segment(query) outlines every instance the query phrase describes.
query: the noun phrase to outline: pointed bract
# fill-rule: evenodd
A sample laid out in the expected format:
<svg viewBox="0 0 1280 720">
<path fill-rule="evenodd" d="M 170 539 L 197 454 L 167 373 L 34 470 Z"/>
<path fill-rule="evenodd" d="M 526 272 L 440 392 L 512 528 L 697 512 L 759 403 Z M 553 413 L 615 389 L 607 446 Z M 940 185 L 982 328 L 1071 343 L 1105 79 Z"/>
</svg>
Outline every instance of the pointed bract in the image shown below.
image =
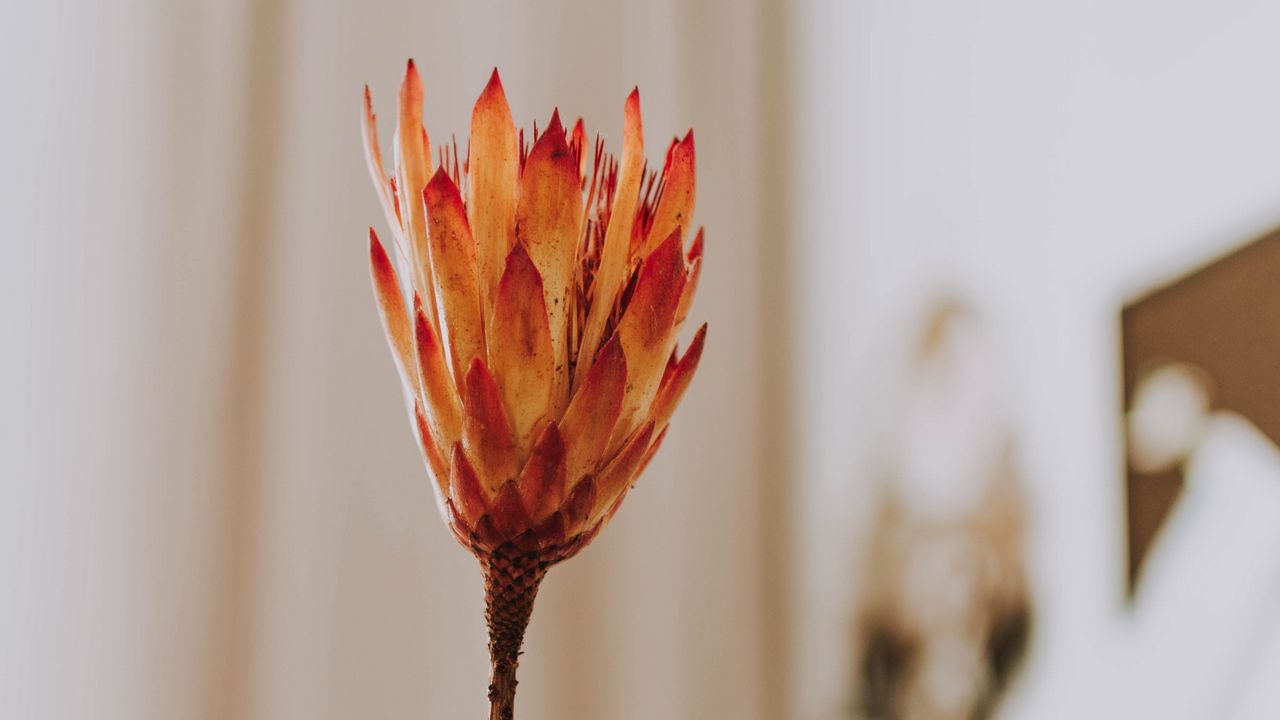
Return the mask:
<svg viewBox="0 0 1280 720">
<path fill-rule="evenodd" d="M 566 530 L 566 522 L 564 514 L 557 510 L 534 527 L 534 535 L 540 548 L 544 548 L 562 544 L 567 539 Z"/>
<path fill-rule="evenodd" d="M 452 451 L 449 481 L 449 497 L 455 509 L 470 527 L 474 527 L 489 510 L 489 498 L 466 454 L 463 449 L 461 443 L 456 443 Z"/>
<path fill-rule="evenodd" d="M 414 399 L 412 413 L 417 431 L 415 436 L 436 490 L 435 494 L 438 502 L 448 495 L 449 464 L 432 434 L 421 399 Z"/>
<path fill-rule="evenodd" d="M 461 435 L 462 421 L 462 408 L 460 395 L 444 360 L 444 349 L 426 317 L 424 309 L 418 307 L 415 317 L 415 338 L 420 377 L 423 388 L 422 394 L 427 404 L 427 417 L 438 447 L 451 448 Z"/>
<path fill-rule="evenodd" d="M 496 67 L 473 110 L 468 158 L 468 214 L 476 246 L 486 314 L 493 305 L 495 292 L 509 252 L 515 240 L 515 214 L 517 185 L 519 170 L 519 151 L 515 127 Z"/>
<path fill-rule="evenodd" d="M 415 397 L 420 395 L 420 385 L 417 373 L 417 365 L 411 326 L 405 307 L 401 288 L 395 269 L 374 230 L 370 227 L 370 268 L 382 323 L 402 380 Z"/>
<path fill-rule="evenodd" d="M 707 327 L 705 322 L 697 332 L 684 356 L 677 364 L 669 376 L 664 378 L 652 406 L 650 418 L 660 427 L 665 427 L 677 407 L 695 372 L 702 353 Z"/>
<path fill-rule="evenodd" d="M 617 333 L 627 360 L 628 382 L 620 418 L 614 432 L 611 448 L 620 447 L 623 440 L 638 424 L 657 390 L 668 357 L 674 344 L 673 329 L 674 315 L 684 283 L 684 262 L 680 248 L 679 235 L 674 232 L 643 262 L 633 294 L 618 326 Z"/>
<path fill-rule="evenodd" d="M 595 297 L 586 320 L 575 385 L 581 384 L 590 363 L 585 361 L 593 357 L 600 344 L 617 295 L 626 274 L 631 238 L 644 168 L 643 137 L 638 89 L 634 89 L 625 102 L 624 146 L 615 198 L 604 240 L 599 268 L 595 280 Z"/>
<path fill-rule="evenodd" d="M 409 59 L 400 93 L 398 114 L 399 120 L 396 133 L 397 182 L 400 197 L 409 200 L 402 203 L 401 211 L 406 217 L 406 244 L 410 252 L 409 260 L 414 264 L 413 287 L 426 304 L 427 315 L 434 328 L 438 329 L 439 325 L 435 299 L 434 283 L 428 268 L 430 261 L 425 215 L 421 200 L 421 193 L 425 186 L 431 162 L 429 143 L 422 121 L 423 89 L 415 64 Z"/>
<path fill-rule="evenodd" d="M 489 349 L 490 363 L 499 381 L 504 401 L 511 415 L 517 443 L 524 450 L 528 449 L 536 422 L 548 416 L 555 373 L 555 361 L 541 278 L 523 246 L 519 244 L 510 252 L 495 298 L 494 310 L 490 322 L 495 340 Z"/>
<path fill-rule="evenodd" d="M 373 111 L 370 88 L 366 85 L 364 95 L 364 106 L 361 119 L 366 161 L 371 178 L 377 191 L 380 203 L 387 218 L 394 239 L 401 252 L 407 255 L 401 228 L 401 222 L 392 184 L 385 172 L 378 138 L 376 117 Z"/>
<path fill-rule="evenodd" d="M 518 459 L 515 444 L 495 379 L 481 358 L 475 358 L 467 374 L 464 407 L 463 444 L 487 491 L 492 495 L 516 475 Z"/>
<path fill-rule="evenodd" d="M 516 216 L 516 240 L 523 244 L 541 277 L 557 379 L 552 390 L 552 408 L 561 412 L 567 399 L 567 383 L 560 380 L 568 366 L 567 336 L 582 204 L 576 164 L 566 142 L 557 114 L 531 151 L 522 176 Z"/>
<path fill-rule="evenodd" d="M 649 443 L 654 431 L 654 424 L 650 421 L 629 437 L 617 455 L 600 474 L 597 480 L 598 492 L 591 516 L 593 520 L 599 519 L 618 495 L 626 489 L 636 478 L 636 473 L 649 447 Z"/>
<path fill-rule="evenodd" d="M 655 456 L 667 434 L 670 426 L 662 428 L 662 430 L 651 442 L 643 457 L 639 466 L 635 471 L 635 476 L 638 477 L 643 474 L 649 464 Z M 614 502 L 616 507 L 617 501 Z M 624 490 L 624 496 L 626 491 Z"/>
<path fill-rule="evenodd" d="M 560 424 L 566 447 L 566 466 L 569 482 L 576 482 L 585 474 L 595 472 L 604 459 L 608 444 L 620 412 L 627 383 L 627 363 L 619 340 L 615 337 L 600 352 L 582 384 L 576 392 Z"/>
<path fill-rule="evenodd" d="M 586 136 L 584 120 L 580 117 L 576 122 L 572 131 L 570 134 L 568 143 L 571 150 L 578 159 L 577 163 L 578 167 L 579 183 L 585 182 L 584 172 L 587 159 L 585 149 Z"/>
<path fill-rule="evenodd" d="M 475 251 L 462 200 L 457 187 L 442 166 L 433 176 L 421 195 L 427 212 L 433 273 L 441 314 L 441 325 L 447 332 L 450 361 L 457 381 L 460 386 L 471 360 L 484 353 L 484 335 Z"/>
<path fill-rule="evenodd" d="M 662 193 L 657 203 L 653 220 L 646 242 L 638 256 L 645 257 L 672 233 L 680 229 L 683 243 L 683 232 L 689 228 L 695 200 L 695 156 L 693 134 L 691 129 L 684 139 L 674 145 L 669 155 L 662 179 Z"/>
<path fill-rule="evenodd" d="M 570 493 L 564 504 L 562 512 L 564 516 L 567 536 L 571 537 L 585 529 L 598 499 L 598 487 L 594 479 L 589 476 L 579 482 Z"/>
<path fill-rule="evenodd" d="M 490 515 L 499 534 L 506 540 L 513 540 L 533 525 L 526 509 L 515 482 L 508 482 L 499 492 L 492 504 L 490 511 Z"/>
<path fill-rule="evenodd" d="M 687 317 L 694 298 L 700 277 L 702 262 L 702 254 L 704 234 L 700 228 L 687 255 L 688 268 L 686 274 L 686 280 L 677 309 L 674 323 L 677 329 L 683 324 Z"/>
<path fill-rule="evenodd" d="M 547 423 L 515 483 L 533 522 L 539 522 L 558 509 L 562 502 L 566 484 L 565 465 L 565 446 L 557 426 L 553 423 Z"/>
</svg>

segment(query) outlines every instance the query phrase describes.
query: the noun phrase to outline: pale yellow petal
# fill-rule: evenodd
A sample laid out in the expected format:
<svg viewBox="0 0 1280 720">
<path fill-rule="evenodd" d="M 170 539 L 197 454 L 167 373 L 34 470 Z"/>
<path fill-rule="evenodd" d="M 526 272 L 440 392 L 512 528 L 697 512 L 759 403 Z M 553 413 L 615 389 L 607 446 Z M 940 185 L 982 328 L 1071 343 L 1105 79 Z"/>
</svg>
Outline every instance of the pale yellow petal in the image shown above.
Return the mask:
<svg viewBox="0 0 1280 720">
<path fill-rule="evenodd" d="M 468 211 L 471 227 L 476 244 L 486 313 L 492 308 L 497 287 L 514 240 L 516 196 L 519 167 L 519 151 L 514 123 L 496 68 L 473 109 L 468 161 Z"/>
<path fill-rule="evenodd" d="M 643 135 L 638 88 L 628 96 L 625 107 L 624 144 L 614 203 L 605 235 L 600 264 L 595 277 L 592 304 L 586 321 L 574 385 L 582 383 L 593 358 L 602 341 L 607 322 L 626 274 L 630 244 L 644 167 Z"/>
<path fill-rule="evenodd" d="M 456 381 L 461 385 L 471 360 L 484 353 L 484 333 L 476 261 L 476 251 L 468 225 L 465 209 L 458 189 L 447 172 L 440 167 L 422 193 L 428 221 L 432 273 L 437 289 L 441 324 L 446 330 L 451 365 Z"/>
<path fill-rule="evenodd" d="M 578 168 L 566 141 L 557 113 L 531 151 L 522 175 L 520 195 L 517 206 L 516 234 L 541 276 L 555 363 L 555 385 L 552 391 L 552 412 L 561 413 L 567 401 L 568 385 L 567 373 L 568 357 L 567 338 L 581 213 L 582 195 L 578 180 Z"/>
<path fill-rule="evenodd" d="M 528 450 L 537 422 L 548 415 L 555 373 L 553 352 L 541 278 L 522 244 L 517 244 L 511 251 L 498 287 L 490 323 L 495 340 L 489 347 L 490 361 L 499 383 L 504 401 L 512 419 L 517 443 L 522 450 Z"/>
</svg>

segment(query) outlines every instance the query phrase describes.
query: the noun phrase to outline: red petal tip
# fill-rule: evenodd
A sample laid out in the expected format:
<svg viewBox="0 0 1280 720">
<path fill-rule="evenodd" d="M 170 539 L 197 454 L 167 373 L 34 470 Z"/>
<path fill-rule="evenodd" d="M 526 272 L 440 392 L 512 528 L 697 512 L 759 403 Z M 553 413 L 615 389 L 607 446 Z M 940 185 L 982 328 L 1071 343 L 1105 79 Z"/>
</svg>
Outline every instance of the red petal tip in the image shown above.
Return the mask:
<svg viewBox="0 0 1280 720">
<path fill-rule="evenodd" d="M 492 72 L 481 94 L 481 101 L 487 98 L 500 97 L 505 98 L 505 92 L 499 74 L 497 67 L 495 67 Z"/>
<path fill-rule="evenodd" d="M 533 162 L 534 157 L 546 154 L 560 162 L 566 163 L 576 171 L 577 165 L 570 150 L 566 136 L 557 114 L 553 116 L 551 124 L 540 135 L 529 155 L 529 162 Z"/>
<path fill-rule="evenodd" d="M 638 86 L 631 91 L 627 98 L 624 105 L 624 115 L 627 120 L 638 123 L 640 119 L 641 112 Z"/>
<path fill-rule="evenodd" d="M 587 520 L 596 499 L 597 489 L 595 481 L 590 475 L 577 484 L 567 500 L 562 510 L 565 515 L 571 532 L 575 532 L 581 529 L 581 525 Z"/>
<path fill-rule="evenodd" d="M 705 345 L 705 339 L 708 325 L 705 321 L 699 328 L 680 361 L 681 367 L 687 367 L 696 366 L 699 361 Z"/>
<path fill-rule="evenodd" d="M 390 259 L 385 248 L 376 234 L 374 229 L 370 227 L 369 231 L 371 260 L 372 260 L 377 271 L 381 273 L 392 273 L 393 269 Z"/>
<path fill-rule="evenodd" d="M 504 267 L 510 267 L 513 261 L 523 265 L 533 266 L 533 262 L 528 253 L 527 249 L 522 242 L 515 242 L 508 254 Z M 534 270 L 536 273 L 536 266 Z"/>
<path fill-rule="evenodd" d="M 423 195 L 424 199 L 433 195 L 437 195 L 447 193 L 451 195 L 457 194 L 456 187 L 452 178 L 441 164 L 437 169 L 423 190 Z"/>
<path fill-rule="evenodd" d="M 480 356 L 475 356 L 469 365 L 466 377 L 466 384 L 468 388 L 472 387 L 482 376 L 488 374 L 488 369 L 484 361 Z"/>
<path fill-rule="evenodd" d="M 405 75 L 402 82 L 401 92 L 403 101 L 406 94 L 417 102 L 421 102 L 419 95 L 422 90 L 422 85 L 419 73 L 412 59 L 410 59 L 407 64 Z"/>
</svg>

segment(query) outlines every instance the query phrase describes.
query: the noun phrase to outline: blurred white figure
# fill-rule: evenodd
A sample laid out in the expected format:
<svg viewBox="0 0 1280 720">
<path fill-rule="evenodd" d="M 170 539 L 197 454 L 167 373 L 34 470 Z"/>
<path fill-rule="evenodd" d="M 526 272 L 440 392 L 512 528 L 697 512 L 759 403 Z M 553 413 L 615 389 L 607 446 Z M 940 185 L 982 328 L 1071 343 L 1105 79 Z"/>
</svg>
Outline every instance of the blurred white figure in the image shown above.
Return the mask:
<svg viewBox="0 0 1280 720">
<path fill-rule="evenodd" d="M 1172 363 L 1152 371 L 1139 385 L 1128 418 L 1130 458 L 1136 468 L 1152 473 L 1183 465 L 1186 487 L 1152 547 L 1135 594 L 1130 648 L 1127 716 L 1174 718 L 1280 718 L 1280 449 L 1247 420 L 1231 412 L 1212 410 L 1212 390 L 1208 377 L 1194 367 Z"/>
<path fill-rule="evenodd" d="M 1128 419 L 1130 462 L 1137 471 L 1149 474 L 1163 472 L 1185 461 L 1201 441 L 1208 423 L 1211 401 L 1210 381 L 1197 367 L 1184 363 L 1168 363 L 1148 374 L 1137 386 Z"/>
<path fill-rule="evenodd" d="M 1010 434 L 998 403 L 997 373 L 975 318 L 948 305 L 935 311 L 906 380 L 889 450 L 880 511 L 871 531 L 856 637 L 859 673 L 858 711 L 865 717 L 889 720 L 964 720 L 989 716 L 1017 666 L 1028 638 L 1030 609 L 1023 557 L 1025 510 L 1020 483 L 1012 459 Z"/>
</svg>

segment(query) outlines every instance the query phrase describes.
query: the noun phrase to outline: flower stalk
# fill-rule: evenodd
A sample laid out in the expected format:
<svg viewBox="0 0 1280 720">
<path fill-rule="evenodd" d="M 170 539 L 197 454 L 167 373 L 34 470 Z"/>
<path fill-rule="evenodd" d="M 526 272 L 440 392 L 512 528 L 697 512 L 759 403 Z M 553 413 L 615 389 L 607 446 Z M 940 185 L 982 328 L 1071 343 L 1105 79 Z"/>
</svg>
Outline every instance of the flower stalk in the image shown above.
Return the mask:
<svg viewBox="0 0 1280 720">
<path fill-rule="evenodd" d="M 489 720 L 512 720 L 517 682 L 516 676 L 522 645 L 539 588 L 549 566 L 548 560 L 541 552 L 527 553 L 511 547 L 487 555 L 480 560 L 485 581 L 486 621 L 489 633 L 489 649 L 491 664 L 491 676 L 488 694 L 491 707 Z"/>
</svg>

